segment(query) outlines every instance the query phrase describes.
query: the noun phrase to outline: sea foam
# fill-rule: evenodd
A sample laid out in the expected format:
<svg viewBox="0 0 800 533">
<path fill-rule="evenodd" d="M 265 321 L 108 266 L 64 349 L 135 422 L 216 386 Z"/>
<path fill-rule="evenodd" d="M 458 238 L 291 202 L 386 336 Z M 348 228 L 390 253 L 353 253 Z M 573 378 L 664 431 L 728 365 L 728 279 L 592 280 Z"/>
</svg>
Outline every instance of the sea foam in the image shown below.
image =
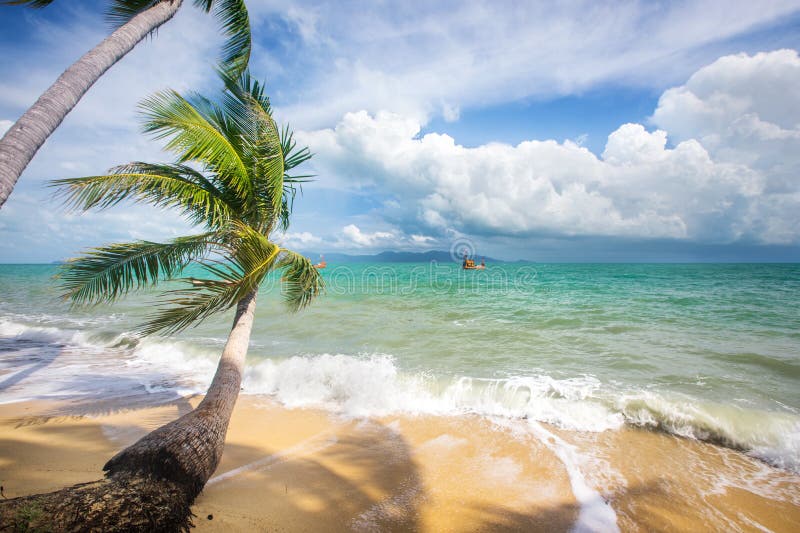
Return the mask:
<svg viewBox="0 0 800 533">
<path fill-rule="evenodd" d="M 542 422 L 567 430 L 594 432 L 618 429 L 626 424 L 656 429 L 689 438 L 709 441 L 735 448 L 767 462 L 795 472 L 800 471 L 800 416 L 790 412 L 770 412 L 709 402 L 682 394 L 620 388 L 589 375 L 558 379 L 543 373 L 495 378 L 434 375 L 428 372 L 404 372 L 390 354 L 317 354 L 275 360 L 251 357 L 246 367 L 243 388 L 245 394 L 267 394 L 289 407 L 318 407 L 349 416 L 379 416 L 395 413 L 445 415 L 470 414 Z M 34 326 L 15 319 L 0 318 L 0 339 L 11 347 L 0 360 L 0 403 L 32 398 L 63 398 L 72 396 L 130 394 L 131 390 L 176 396 L 203 392 L 211 380 L 220 351 L 219 342 L 199 344 L 190 340 L 140 339 L 127 333 L 94 337 L 81 329 L 54 327 L 38 321 Z"/>
<path fill-rule="evenodd" d="M 314 356 L 297 356 L 282 360 L 264 360 L 247 367 L 244 384 L 244 393 L 270 395 L 288 407 L 319 407 L 352 416 L 385 415 L 395 413 L 444 415 L 471 414 L 544 422 L 563 429 L 590 432 L 597 432 L 617 429 L 626 424 L 657 429 L 687 438 L 708 441 L 742 450 L 771 464 L 794 471 L 800 470 L 800 416 L 786 412 L 770 412 L 718 404 L 683 395 L 630 390 L 621 391 L 590 376 L 558 379 L 545 375 L 533 375 L 494 379 L 457 376 L 450 378 L 435 377 L 428 373 L 409 373 L 401 371 L 392 357 L 384 354 L 366 355 L 323 354 Z"/>
</svg>

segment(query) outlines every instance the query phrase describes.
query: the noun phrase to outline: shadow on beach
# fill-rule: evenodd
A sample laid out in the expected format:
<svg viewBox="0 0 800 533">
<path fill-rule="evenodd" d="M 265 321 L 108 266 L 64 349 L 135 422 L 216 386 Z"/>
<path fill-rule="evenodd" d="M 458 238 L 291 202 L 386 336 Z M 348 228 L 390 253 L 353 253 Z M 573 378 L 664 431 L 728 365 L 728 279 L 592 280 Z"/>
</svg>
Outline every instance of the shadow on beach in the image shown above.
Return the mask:
<svg viewBox="0 0 800 533">
<path fill-rule="evenodd" d="M 148 387 L 142 381 L 120 375 L 95 372 L 90 364 L 78 373 L 69 365 L 85 356 L 73 347 L 57 342 L 13 338 L 0 340 L 0 356 L 6 373 L 0 376 L 0 400 L 15 400 L 21 396 L 27 401 L 45 401 L 48 405 L 45 410 L 41 410 L 34 416 L 23 416 L 17 421 L 18 425 L 29 425 L 42 423 L 53 418 L 75 416 L 103 416 L 160 406 L 176 406 L 179 417 L 192 409 L 191 401 L 198 396 L 184 396 L 178 393 L 174 384 L 166 380 L 162 387 Z M 50 384 L 46 393 L 38 392 L 34 381 L 47 381 L 54 372 L 59 376 Z M 54 365 L 58 359 L 66 359 L 66 367 L 60 369 Z"/>
<path fill-rule="evenodd" d="M 8 339 L 0 338 L 0 354 L 3 354 L 3 363 L 11 366 L 12 370 L 17 365 L 25 367 L 12 373 L 4 379 L 0 380 L 0 394 L 39 371 L 47 367 L 64 352 L 65 345 L 45 342 L 21 339 Z"/>
<path fill-rule="evenodd" d="M 426 498 L 418 468 L 408 444 L 400 434 L 385 426 L 371 421 L 363 421 L 349 426 L 345 431 L 322 435 L 289 450 L 278 451 L 265 457 L 264 450 L 235 444 L 226 446 L 225 456 L 232 463 L 241 463 L 246 457 L 258 459 L 237 469 L 236 475 L 229 477 L 222 471 L 219 482 L 212 480 L 198 499 L 193 510 L 198 516 L 195 522 L 200 531 L 228 530 L 387 531 L 420 531 L 418 506 Z"/>
</svg>

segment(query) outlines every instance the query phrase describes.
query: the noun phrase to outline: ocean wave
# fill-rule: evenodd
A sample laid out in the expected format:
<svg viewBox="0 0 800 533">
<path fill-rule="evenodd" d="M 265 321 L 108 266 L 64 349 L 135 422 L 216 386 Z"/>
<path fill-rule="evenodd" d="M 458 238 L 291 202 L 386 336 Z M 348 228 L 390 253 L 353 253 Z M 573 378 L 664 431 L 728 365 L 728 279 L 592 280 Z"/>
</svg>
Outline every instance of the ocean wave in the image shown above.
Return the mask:
<svg viewBox="0 0 800 533">
<path fill-rule="evenodd" d="M 243 386 L 244 394 L 267 394 L 289 407 L 319 407 L 349 416 L 378 416 L 396 413 L 446 415 L 468 414 L 543 422 L 568 430 L 595 432 L 618 429 L 624 425 L 644 427 L 742 450 L 769 463 L 795 472 L 800 471 L 800 416 L 794 413 L 759 410 L 712 402 L 668 391 L 626 390 L 588 375 L 557 379 L 544 373 L 492 379 L 466 376 L 441 377 L 428 372 L 404 372 L 390 354 L 351 355 L 327 354 L 296 356 L 280 360 L 260 359 L 252 353 L 246 368 Z M 144 393 L 167 392 L 183 395 L 205 391 L 213 375 L 220 352 L 219 343 L 153 338 L 140 339 L 128 332 L 96 332 L 19 322 L 0 317 L 0 339 L 19 345 L 15 356 L 12 349 L 0 355 L 0 369 L 7 371 L 0 380 L 6 386 L 0 392 L 0 402 L 40 397 L 129 394 L 131 389 L 139 387 Z M 51 355 L 42 355 L 49 346 Z"/>
<path fill-rule="evenodd" d="M 558 379 L 545 375 L 522 376 L 499 379 L 465 377 L 437 378 L 427 373 L 408 374 L 400 371 L 391 356 L 382 354 L 358 356 L 338 354 L 323 354 L 314 356 L 298 356 L 279 361 L 265 360 L 247 368 L 244 383 L 244 393 L 270 395 L 288 407 L 319 407 L 352 416 L 386 415 L 393 413 L 446 415 L 467 414 L 523 419 L 546 423 L 568 430 L 595 432 L 617 429 L 625 425 L 649 428 L 688 438 L 706 441 L 740 450 L 776 466 L 800 472 L 800 418 L 796 414 L 749 409 L 706 401 L 676 393 L 644 391 L 619 391 L 591 376 Z"/>
<path fill-rule="evenodd" d="M 0 338 L 25 340 L 38 342 L 82 344 L 86 342 L 87 338 L 85 333 L 80 330 L 73 330 L 60 328 L 52 326 L 38 325 L 31 325 L 6 319 L 0 319 Z"/>
<path fill-rule="evenodd" d="M 0 319 L 0 372 L 0 404 L 35 399 L 116 400 L 138 394 L 142 396 L 157 394 L 159 398 L 171 398 L 204 392 L 213 375 L 217 351 L 211 351 L 190 343 L 152 338 L 141 339 L 131 332 L 95 331 L 40 325 L 41 321 L 26 324 L 19 315 L 13 320 L 7 316 Z"/>
<path fill-rule="evenodd" d="M 683 437 L 710 442 L 743 451 L 772 465 L 800 473 L 800 417 L 791 413 L 748 409 L 735 406 L 703 401 L 683 395 L 673 395 L 669 397 L 651 392 L 618 395 L 614 401 L 616 409 L 623 414 L 627 424 L 659 430 Z"/>
</svg>

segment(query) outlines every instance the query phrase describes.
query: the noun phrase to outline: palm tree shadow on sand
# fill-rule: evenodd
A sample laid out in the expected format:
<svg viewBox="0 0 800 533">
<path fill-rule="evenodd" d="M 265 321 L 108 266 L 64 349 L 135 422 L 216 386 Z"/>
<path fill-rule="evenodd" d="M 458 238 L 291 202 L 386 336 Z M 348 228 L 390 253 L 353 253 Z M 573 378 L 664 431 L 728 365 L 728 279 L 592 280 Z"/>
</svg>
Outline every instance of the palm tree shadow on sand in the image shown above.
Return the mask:
<svg viewBox="0 0 800 533">
<path fill-rule="evenodd" d="M 158 406 L 175 406 L 180 416 L 192 410 L 191 397 L 182 396 L 173 390 L 165 389 L 152 391 L 142 381 L 122 376 L 97 375 L 85 373 L 73 376 L 63 376 L 63 393 L 47 393 L 46 400 L 55 402 L 55 406 L 35 417 L 24 417 L 17 422 L 18 426 L 42 423 L 52 418 L 71 416 L 98 416 Z M 0 339 L 0 357 L 11 372 L 0 381 L 0 394 L 11 392 L 16 388 L 24 386 L 26 381 L 37 373 L 46 369 L 70 349 L 64 343 L 22 339 Z M 34 393 L 29 399 L 39 399 Z M 105 385 L 113 381 L 113 388 Z"/>
<path fill-rule="evenodd" d="M 260 457 L 251 463 L 235 469 L 235 476 L 227 477 L 228 472 L 218 472 L 198 499 L 193 509 L 200 522 L 206 521 L 209 514 L 213 517 L 215 527 L 242 526 L 242 520 L 253 530 L 293 529 L 298 527 L 314 531 L 356 530 L 361 531 L 420 531 L 419 507 L 426 497 L 420 473 L 409 444 L 397 431 L 373 421 L 362 421 L 351 426 L 342 434 L 315 439 L 287 455 L 282 450 L 265 457 L 262 449 L 258 450 L 239 445 L 226 446 L 226 455 L 242 457 Z M 227 521 L 233 517 L 239 521 L 233 523 Z M 258 509 L 258 514 L 251 514 L 253 509 Z"/>
<path fill-rule="evenodd" d="M 5 364 L 13 368 L 20 366 L 25 366 L 0 381 L 0 393 L 10 389 L 37 372 L 47 367 L 62 354 L 65 344 L 52 343 L 23 339 L 0 339 L 0 353 Z"/>
</svg>

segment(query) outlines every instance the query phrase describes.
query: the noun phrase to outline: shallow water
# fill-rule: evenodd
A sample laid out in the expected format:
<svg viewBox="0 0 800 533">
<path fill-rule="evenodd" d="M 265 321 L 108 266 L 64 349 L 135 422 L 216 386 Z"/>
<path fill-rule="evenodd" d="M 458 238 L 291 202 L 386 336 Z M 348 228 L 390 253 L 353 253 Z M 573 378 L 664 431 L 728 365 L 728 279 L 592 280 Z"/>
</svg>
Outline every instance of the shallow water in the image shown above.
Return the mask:
<svg viewBox="0 0 800 533">
<path fill-rule="evenodd" d="M 510 421 L 543 422 L 562 429 L 589 432 L 615 431 L 625 426 L 641 426 L 728 446 L 790 471 L 800 470 L 800 265 L 504 264 L 479 272 L 463 272 L 454 265 L 421 264 L 330 265 L 324 272 L 328 293 L 310 309 L 295 316 L 285 315 L 276 279 L 270 279 L 260 295 L 244 387 L 245 393 L 268 394 L 288 406 L 319 406 L 353 416 L 405 413 L 443 414 L 472 413 Z M 0 265 L 0 403 L 33 398 L 166 398 L 206 388 L 229 327 L 229 314 L 173 338 L 137 340 L 131 333 L 158 301 L 157 292 L 138 294 L 112 306 L 71 311 L 59 298 L 54 265 Z"/>
</svg>

